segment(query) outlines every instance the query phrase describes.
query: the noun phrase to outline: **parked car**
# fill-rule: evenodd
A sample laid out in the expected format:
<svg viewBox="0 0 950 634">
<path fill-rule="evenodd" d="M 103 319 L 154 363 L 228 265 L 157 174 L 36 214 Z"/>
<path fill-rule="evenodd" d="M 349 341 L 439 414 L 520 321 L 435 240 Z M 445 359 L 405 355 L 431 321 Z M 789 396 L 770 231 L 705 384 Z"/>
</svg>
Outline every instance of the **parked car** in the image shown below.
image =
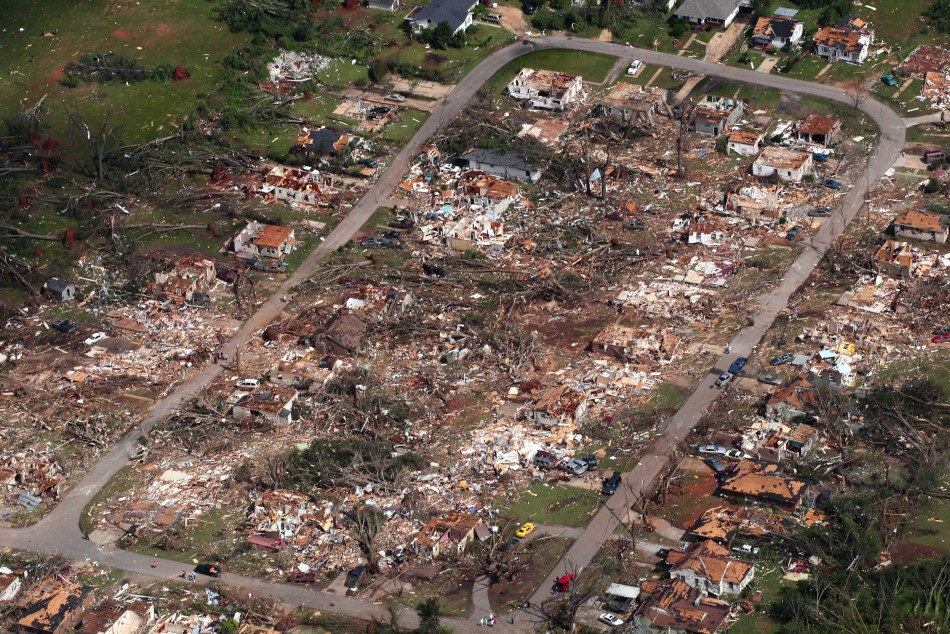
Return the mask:
<svg viewBox="0 0 950 634">
<path fill-rule="evenodd" d="M 502 14 L 495 12 L 489 12 L 482 18 L 484 21 L 499 24 L 501 23 L 503 17 Z"/>
<path fill-rule="evenodd" d="M 885 74 L 881 76 L 881 80 L 885 85 L 890 86 L 896 86 L 897 82 L 895 78 L 889 74 Z"/>
<path fill-rule="evenodd" d="M 359 164 L 371 168 L 377 168 L 378 164 L 374 159 L 365 158 L 358 161 Z"/>
<path fill-rule="evenodd" d="M 772 366 L 777 366 L 789 363 L 794 360 L 794 355 L 789 353 L 785 353 L 778 357 L 771 359 L 769 363 Z"/>
<path fill-rule="evenodd" d="M 740 374 L 748 359 L 744 357 L 737 357 L 734 361 L 729 368 L 728 372 L 734 375 Z"/>
<path fill-rule="evenodd" d="M 615 627 L 623 625 L 624 621 L 615 615 L 608 612 L 606 612 L 599 615 L 598 620 L 602 622 Z"/>
<path fill-rule="evenodd" d="M 288 578 L 288 582 L 295 583 L 313 583 L 316 581 L 316 577 L 315 573 L 311 572 L 303 573 L 305 572 L 295 572 L 290 574 Z"/>
<path fill-rule="evenodd" d="M 716 388 L 721 388 L 732 379 L 734 375 L 728 372 L 725 372 L 719 376 L 715 383 Z"/>
<path fill-rule="evenodd" d="M 591 454 L 581 459 L 586 463 L 588 470 L 593 470 L 598 468 L 598 463 L 597 459 L 595 455 Z"/>
<path fill-rule="evenodd" d="M 415 226 L 415 222 L 408 218 L 400 217 L 402 218 L 397 218 L 390 222 L 389 226 L 398 229 L 410 229 Z"/>
<path fill-rule="evenodd" d="M 698 447 L 698 453 L 706 455 L 724 455 L 728 450 L 724 447 L 710 444 Z"/>
<path fill-rule="evenodd" d="M 797 236 L 801 229 L 802 228 L 796 225 L 786 232 L 785 238 L 788 240 L 796 240 Z"/>
<path fill-rule="evenodd" d="M 628 68 L 627 73 L 629 75 L 637 75 L 640 71 L 643 66 L 643 62 L 640 60 L 634 59 Z"/>
<path fill-rule="evenodd" d="M 541 450 L 535 453 L 533 460 L 535 464 L 542 468 L 553 468 L 558 464 L 559 460 L 555 455 L 547 451 Z"/>
<path fill-rule="evenodd" d="M 622 474 L 616 471 L 609 477 L 604 479 L 602 486 L 602 492 L 607 495 L 613 495 L 616 491 L 622 481 Z"/>
<path fill-rule="evenodd" d="M 751 456 L 749 456 L 740 450 L 736 449 L 729 449 L 724 455 L 728 458 L 736 460 L 748 459 Z"/>
<path fill-rule="evenodd" d="M 623 224 L 623 228 L 629 230 L 643 230 L 647 227 L 643 222 L 637 219 L 629 220 Z"/>
<path fill-rule="evenodd" d="M 932 338 L 932 342 L 937 343 L 946 343 L 950 342 L 950 333 L 943 334 L 937 335 Z"/>
<path fill-rule="evenodd" d="M 528 522 L 518 528 L 515 534 L 516 537 L 522 539 L 528 536 L 535 530 L 536 526 L 534 523 Z"/>
<path fill-rule="evenodd" d="M 75 324 L 67 320 L 62 320 L 53 323 L 54 328 L 62 332 L 67 333 L 73 332 L 76 328 Z"/>
<path fill-rule="evenodd" d="M 832 210 L 828 207 L 820 206 L 822 207 L 817 207 L 809 211 L 807 215 L 813 217 L 827 217 L 831 216 Z"/>
<path fill-rule="evenodd" d="M 397 240 L 385 238 L 379 240 L 379 246 L 383 248 L 390 249 L 398 250 L 403 248 L 403 243 Z"/>
<path fill-rule="evenodd" d="M 713 457 L 707 457 L 704 461 L 717 475 L 725 473 L 727 469 L 725 465 L 719 458 Z"/>
<path fill-rule="evenodd" d="M 380 237 L 384 239 L 397 240 L 401 238 L 401 232 L 396 230 L 390 230 L 380 234 Z"/>
<path fill-rule="evenodd" d="M 245 378 L 237 381 L 235 385 L 240 388 L 256 388 L 260 386 L 260 380 L 252 378 Z"/>
<path fill-rule="evenodd" d="M 559 578 L 555 581 L 554 592 L 565 592 L 571 589 L 573 585 L 575 579 L 575 575 L 568 573 Z"/>
<path fill-rule="evenodd" d="M 384 96 L 384 99 L 395 102 L 405 102 L 405 96 L 397 93 L 391 93 Z"/>
<path fill-rule="evenodd" d="M 101 332 L 94 333 L 84 340 L 84 345 L 92 345 L 108 337 L 105 332 Z"/>
<path fill-rule="evenodd" d="M 826 152 L 814 152 L 813 155 L 814 160 L 820 162 L 827 162 L 831 156 Z"/>
<path fill-rule="evenodd" d="M 366 568 L 365 564 L 354 568 L 348 571 L 345 581 L 345 587 L 352 591 L 358 590 L 360 580 Z"/>
<path fill-rule="evenodd" d="M 576 476 L 580 476 L 587 472 L 587 462 L 577 459 L 572 459 L 563 464 L 562 466 L 564 470 Z"/>
<path fill-rule="evenodd" d="M 219 567 L 215 565 L 209 564 L 198 564 L 194 569 L 195 574 L 201 574 L 206 576 L 217 577 L 220 575 L 221 571 Z"/>
<path fill-rule="evenodd" d="M 823 185 L 828 188 L 835 190 L 840 190 L 843 188 L 843 184 L 836 180 L 828 178 L 823 181 Z"/>
<path fill-rule="evenodd" d="M 782 381 L 780 377 L 772 374 L 760 374 L 758 378 L 759 382 L 771 385 L 780 385 Z"/>
</svg>

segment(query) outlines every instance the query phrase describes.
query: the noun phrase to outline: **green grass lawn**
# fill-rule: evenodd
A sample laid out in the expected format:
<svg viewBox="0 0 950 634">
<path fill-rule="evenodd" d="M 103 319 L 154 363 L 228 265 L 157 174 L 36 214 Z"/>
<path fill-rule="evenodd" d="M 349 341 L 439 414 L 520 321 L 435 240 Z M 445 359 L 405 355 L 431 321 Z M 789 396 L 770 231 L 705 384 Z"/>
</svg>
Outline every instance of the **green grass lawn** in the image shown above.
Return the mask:
<svg viewBox="0 0 950 634">
<path fill-rule="evenodd" d="M 602 83 L 617 60 L 616 57 L 595 53 L 565 50 L 546 50 L 529 53 L 507 64 L 494 75 L 483 87 L 484 92 L 500 92 L 522 68 L 529 68 L 558 71 L 582 76 L 585 81 L 596 83 Z"/>
<path fill-rule="evenodd" d="M 448 48 L 444 50 L 426 49 L 424 45 L 416 41 L 410 41 L 404 36 L 399 41 L 405 44 L 391 57 L 402 63 L 429 68 L 435 67 L 446 71 L 456 82 L 463 77 L 494 50 L 509 43 L 513 37 L 511 33 L 499 27 L 479 24 L 467 31 L 467 45 L 461 48 Z M 384 52 L 384 57 L 388 57 Z"/>
<path fill-rule="evenodd" d="M 239 520 L 243 513 L 243 509 L 212 509 L 200 515 L 188 528 L 181 525 L 181 535 L 177 537 L 174 550 L 163 550 L 144 540 L 130 546 L 129 550 L 151 556 L 161 557 L 185 563 L 196 561 L 225 561 L 231 553 L 231 543 L 222 537 L 226 527 Z M 160 538 L 152 538 L 157 542 Z"/>
<path fill-rule="evenodd" d="M 414 135 L 427 119 L 431 113 L 413 108 L 400 108 L 399 113 L 400 121 L 396 123 L 391 123 L 385 126 L 382 131 L 382 137 L 385 141 L 400 146 L 405 143 Z"/>
<path fill-rule="evenodd" d="M 535 483 L 507 502 L 499 501 L 503 516 L 509 517 L 518 522 L 530 521 L 543 524 L 581 527 L 586 525 L 590 518 L 600 505 L 601 497 L 597 492 L 558 484 L 552 485 L 541 483 Z"/>
<path fill-rule="evenodd" d="M 130 142 L 138 142 L 173 132 L 175 119 L 190 112 L 197 96 L 212 89 L 220 80 L 219 61 L 247 37 L 231 33 L 224 25 L 213 18 L 216 4 L 205 0 L 170 0 L 134 3 L 76 2 L 72 0 L 49 0 L 44 2 L 6 3 L 4 14 L 6 29 L 0 35 L 0 48 L 3 52 L 5 71 L 0 77 L 0 111 L 4 119 L 18 112 L 23 104 L 32 104 L 45 95 L 47 131 L 60 139 L 62 149 L 70 146 L 63 103 L 76 107 L 93 122 L 109 109 L 121 111 L 122 134 Z M 192 75 L 186 81 L 162 83 L 147 81 L 134 84 L 86 84 L 70 89 L 59 84 L 63 66 L 79 54 L 110 51 L 149 66 L 161 64 L 184 65 Z M 57 34 L 44 38 L 44 32 Z"/>
<path fill-rule="evenodd" d="M 354 64 L 350 60 L 334 59 L 329 63 L 325 69 L 316 74 L 316 78 L 325 83 L 332 90 L 340 89 L 361 80 L 368 80 L 368 68 L 364 65 L 358 63 Z"/>
<path fill-rule="evenodd" d="M 671 53 L 675 53 L 678 49 L 674 43 L 675 39 L 668 34 L 669 28 L 667 24 L 665 15 L 648 14 L 627 30 L 614 35 L 614 41 L 628 43 L 635 47 Z M 680 43 L 685 43 L 688 35 Z"/>
<path fill-rule="evenodd" d="M 931 504 L 918 510 L 914 519 L 904 539 L 913 542 L 936 548 L 943 549 L 950 551 L 950 505 L 945 501 L 934 499 Z"/>
</svg>

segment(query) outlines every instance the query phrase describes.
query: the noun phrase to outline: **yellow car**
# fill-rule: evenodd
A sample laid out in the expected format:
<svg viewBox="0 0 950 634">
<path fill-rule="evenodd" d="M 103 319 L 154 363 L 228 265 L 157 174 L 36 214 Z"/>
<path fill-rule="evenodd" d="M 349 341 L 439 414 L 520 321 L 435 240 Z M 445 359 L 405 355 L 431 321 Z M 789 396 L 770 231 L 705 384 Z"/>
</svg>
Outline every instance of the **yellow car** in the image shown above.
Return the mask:
<svg viewBox="0 0 950 634">
<path fill-rule="evenodd" d="M 522 525 L 515 533 L 516 537 L 521 538 L 525 538 L 534 531 L 536 527 L 534 523 L 529 522 Z"/>
</svg>

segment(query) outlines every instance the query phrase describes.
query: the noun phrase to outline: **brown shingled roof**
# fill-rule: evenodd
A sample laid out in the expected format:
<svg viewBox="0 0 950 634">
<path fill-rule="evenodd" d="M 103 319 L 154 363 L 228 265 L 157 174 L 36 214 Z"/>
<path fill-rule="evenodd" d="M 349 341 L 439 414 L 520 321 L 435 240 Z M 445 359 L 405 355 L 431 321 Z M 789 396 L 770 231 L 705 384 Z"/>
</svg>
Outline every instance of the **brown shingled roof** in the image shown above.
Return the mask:
<svg viewBox="0 0 950 634">
<path fill-rule="evenodd" d="M 906 210 L 899 215 L 894 221 L 894 225 L 906 226 L 915 229 L 927 231 L 934 231 L 941 232 L 946 230 L 941 221 L 943 215 L 916 210 Z"/>
</svg>

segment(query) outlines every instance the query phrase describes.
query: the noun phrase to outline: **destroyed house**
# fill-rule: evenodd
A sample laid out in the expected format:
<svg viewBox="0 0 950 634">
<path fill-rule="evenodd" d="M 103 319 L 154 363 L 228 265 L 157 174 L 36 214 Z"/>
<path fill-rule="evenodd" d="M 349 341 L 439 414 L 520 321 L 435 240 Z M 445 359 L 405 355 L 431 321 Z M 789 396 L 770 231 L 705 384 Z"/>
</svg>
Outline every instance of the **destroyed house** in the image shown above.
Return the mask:
<svg viewBox="0 0 950 634">
<path fill-rule="evenodd" d="M 949 227 L 943 223 L 943 215 L 916 210 L 906 210 L 893 220 L 893 230 L 895 236 L 910 239 L 924 241 L 931 241 L 941 244 L 947 243 Z"/>
<path fill-rule="evenodd" d="M 232 411 L 234 418 L 239 420 L 262 419 L 276 425 L 288 425 L 294 422 L 293 411 L 293 406 L 299 394 L 292 388 L 277 386 L 266 386 L 241 397 L 234 405 Z"/>
<path fill-rule="evenodd" d="M 198 255 L 183 257 L 171 271 L 163 273 L 155 273 L 152 288 L 153 295 L 159 300 L 180 303 L 192 301 L 195 293 L 207 290 L 210 283 L 214 281 L 216 273 L 215 263 Z"/>
<path fill-rule="evenodd" d="M 478 4 L 476 0 L 432 0 L 426 5 L 418 8 L 409 14 L 407 18 L 413 34 L 418 35 L 427 29 L 436 27 L 441 23 L 446 23 L 454 34 L 464 31 L 472 24 L 474 7 Z"/>
<path fill-rule="evenodd" d="M 290 351 L 279 360 L 269 373 L 270 381 L 277 384 L 299 388 L 306 386 L 322 386 L 334 378 L 335 374 L 330 364 L 311 357 L 310 353 L 299 351 Z"/>
<path fill-rule="evenodd" d="M 883 264 L 887 264 L 892 265 L 898 269 L 910 269 L 915 261 L 914 253 L 909 244 L 905 241 L 885 240 L 881 245 L 875 254 L 874 260 Z"/>
<path fill-rule="evenodd" d="M 261 190 L 261 194 L 267 196 L 272 194 L 278 200 L 311 204 L 315 204 L 323 197 L 324 189 L 332 187 L 333 177 L 315 170 L 291 168 L 280 166 L 275 166 L 264 177 L 265 183 Z"/>
<path fill-rule="evenodd" d="M 744 103 L 732 99 L 710 96 L 704 100 L 693 109 L 690 122 L 692 129 L 698 133 L 717 137 L 727 131 L 738 122 L 744 111 Z"/>
<path fill-rule="evenodd" d="M 823 27 L 814 35 L 815 45 L 814 51 L 818 56 L 826 58 L 831 62 L 843 61 L 850 63 L 862 63 L 867 59 L 871 39 L 868 35 L 861 32 L 845 28 L 829 27 Z"/>
<path fill-rule="evenodd" d="M 841 120 L 835 117 L 811 114 L 796 126 L 797 140 L 807 143 L 818 144 L 828 148 L 836 143 L 836 135 L 841 131 Z"/>
<path fill-rule="evenodd" d="M 686 0 L 674 13 L 675 17 L 695 25 L 711 25 L 727 28 L 738 15 L 742 1 L 738 0 Z"/>
<path fill-rule="evenodd" d="M 115 601 L 106 601 L 85 613 L 79 625 L 75 630 L 76 634 L 136 634 L 155 619 L 155 615 L 153 604 L 145 601 L 136 601 L 128 604 Z"/>
<path fill-rule="evenodd" d="M 358 354 L 362 343 L 362 338 L 367 328 L 367 324 L 355 314 L 350 313 L 338 315 L 334 318 L 325 331 L 315 338 L 314 347 L 326 354 L 338 356 L 354 356 Z"/>
<path fill-rule="evenodd" d="M 711 539 L 693 544 L 683 551 L 671 550 L 666 557 L 667 564 L 671 566 L 670 573 L 671 578 L 681 580 L 692 588 L 717 596 L 728 594 L 739 595 L 752 580 L 754 575 L 754 565 L 732 558 L 729 550 Z"/>
<path fill-rule="evenodd" d="M 51 277 L 46 282 L 41 289 L 43 295 L 50 297 L 57 301 L 67 301 L 75 298 L 76 292 L 76 288 L 73 283 L 63 279 L 55 277 Z"/>
<path fill-rule="evenodd" d="M 562 110 L 579 99 L 583 89 L 583 81 L 581 76 L 554 71 L 523 68 L 518 74 L 507 86 L 507 94 L 513 98 L 528 101 L 531 107 L 550 110 Z"/>
<path fill-rule="evenodd" d="M 740 507 L 720 506 L 705 511 L 687 531 L 690 537 L 703 540 L 713 540 L 728 547 L 736 536 L 740 535 L 749 538 L 763 538 L 773 534 L 786 534 L 788 520 L 765 510 L 752 507 Z"/>
<path fill-rule="evenodd" d="M 22 580 L 19 574 L 0 572 L 0 603 L 12 602 L 19 593 L 22 586 Z"/>
<path fill-rule="evenodd" d="M 721 484 L 719 490 L 723 495 L 736 497 L 746 501 L 751 500 L 775 505 L 788 512 L 793 512 L 801 505 L 808 490 L 808 485 L 805 481 L 778 474 L 774 469 L 774 465 L 765 466 L 748 460 L 741 460 L 736 468 Z"/>
<path fill-rule="evenodd" d="M 550 388 L 541 395 L 534 404 L 528 414 L 528 419 L 540 426 L 546 428 L 568 426 L 581 417 L 586 410 L 586 396 L 572 389 L 567 385 L 561 385 Z"/>
<path fill-rule="evenodd" d="M 652 125 L 656 123 L 654 116 L 659 115 L 670 118 L 674 115 L 667 103 L 667 89 L 645 86 L 619 82 L 606 95 L 599 100 L 597 106 L 601 113 L 619 122 L 627 124 L 636 123 L 642 123 Z"/>
<path fill-rule="evenodd" d="M 269 225 L 253 220 L 232 239 L 232 250 L 240 255 L 251 256 L 260 256 L 272 258 L 281 258 L 292 251 L 296 243 L 294 232 L 292 228 L 275 225 Z"/>
<path fill-rule="evenodd" d="M 808 456 L 820 439 L 819 430 L 807 424 L 799 424 L 789 430 L 780 429 L 767 440 L 763 447 L 758 450 L 758 458 L 763 461 L 791 465 L 795 465 Z"/>
<path fill-rule="evenodd" d="M 751 41 L 752 46 L 763 49 L 770 48 L 782 49 L 787 43 L 795 44 L 800 40 L 803 34 L 803 23 L 786 16 L 774 15 L 768 17 L 760 17 L 755 24 Z"/>
<path fill-rule="evenodd" d="M 41 582 L 30 591 L 29 595 L 22 598 L 23 609 L 17 622 L 17 631 L 22 634 L 64 634 L 73 628 L 94 601 L 94 587 L 66 583 L 58 578 L 50 578 Z"/>
<path fill-rule="evenodd" d="M 670 582 L 645 581 L 641 585 L 642 592 L 649 595 L 636 610 L 634 618 L 637 624 L 652 631 L 659 631 L 669 634 L 713 634 L 718 631 L 730 614 L 730 603 L 707 596 L 702 592 L 691 587 L 681 580 L 675 579 Z"/>
<path fill-rule="evenodd" d="M 759 147 L 763 136 L 755 132 L 742 130 L 738 130 L 731 133 L 728 138 L 727 147 L 727 151 L 743 156 L 752 156 L 759 152 Z"/>
<path fill-rule="evenodd" d="M 464 163 L 469 170 L 476 170 L 508 179 L 536 182 L 540 179 L 541 171 L 538 167 L 528 161 L 525 156 L 510 152 L 503 153 L 492 150 L 475 148 L 461 155 L 460 161 Z"/>
<path fill-rule="evenodd" d="M 333 157 L 344 155 L 352 145 L 358 141 L 357 137 L 327 128 L 321 128 L 313 130 L 304 130 L 304 134 L 298 138 L 296 148 L 306 154 L 313 155 L 321 155 Z"/>
<path fill-rule="evenodd" d="M 808 152 L 802 152 L 780 147 L 765 147 L 752 164 L 752 174 L 759 177 L 769 177 L 775 175 L 782 181 L 800 183 L 805 175 L 811 173 L 813 166 L 813 155 Z"/>
<path fill-rule="evenodd" d="M 766 413 L 769 418 L 788 421 L 798 416 L 806 414 L 818 405 L 818 393 L 813 383 L 802 377 L 795 377 L 778 388 L 769 398 L 766 403 Z"/>
<path fill-rule="evenodd" d="M 614 324 L 608 326 L 594 337 L 591 342 L 591 352 L 608 355 L 623 361 L 646 360 L 656 362 L 667 363 L 672 360 L 676 339 L 672 332 L 660 329 L 641 328 L 637 329 Z"/>
<path fill-rule="evenodd" d="M 781 199 L 776 191 L 765 188 L 745 185 L 741 182 L 735 189 L 726 195 L 726 208 L 749 221 L 766 221 L 776 219 L 780 217 L 783 204 Z"/>
<path fill-rule="evenodd" d="M 461 554 L 474 539 L 486 539 L 491 534 L 479 515 L 452 512 L 443 516 L 432 518 L 414 539 L 413 545 L 418 553 L 433 558 L 437 558 L 450 551 L 454 554 Z"/>
</svg>

